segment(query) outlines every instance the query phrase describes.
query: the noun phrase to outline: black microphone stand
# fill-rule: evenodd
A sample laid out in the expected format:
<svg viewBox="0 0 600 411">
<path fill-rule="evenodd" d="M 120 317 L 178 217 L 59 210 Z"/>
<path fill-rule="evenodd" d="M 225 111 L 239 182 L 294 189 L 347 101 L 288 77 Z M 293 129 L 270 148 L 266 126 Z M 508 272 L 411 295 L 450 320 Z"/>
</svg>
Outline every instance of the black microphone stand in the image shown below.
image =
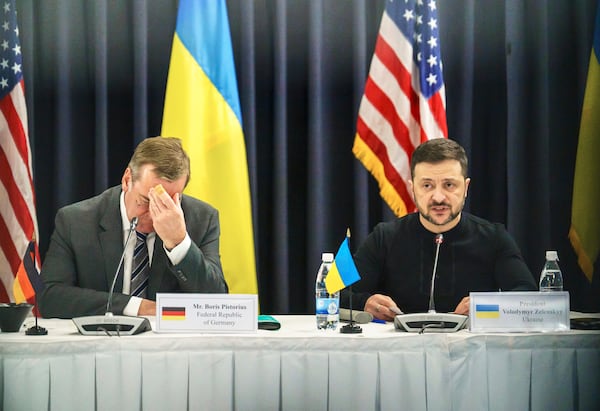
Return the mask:
<svg viewBox="0 0 600 411">
<path fill-rule="evenodd" d="M 432 274 L 429 302 L 429 309 L 427 313 L 414 313 L 397 315 L 394 320 L 395 328 L 406 331 L 423 333 L 427 330 L 442 332 L 455 332 L 462 328 L 468 319 L 468 316 L 459 314 L 449 313 L 437 313 L 435 309 L 434 298 L 435 282 L 440 246 L 443 241 L 443 234 L 439 233 L 435 237 L 436 250 Z"/>
</svg>

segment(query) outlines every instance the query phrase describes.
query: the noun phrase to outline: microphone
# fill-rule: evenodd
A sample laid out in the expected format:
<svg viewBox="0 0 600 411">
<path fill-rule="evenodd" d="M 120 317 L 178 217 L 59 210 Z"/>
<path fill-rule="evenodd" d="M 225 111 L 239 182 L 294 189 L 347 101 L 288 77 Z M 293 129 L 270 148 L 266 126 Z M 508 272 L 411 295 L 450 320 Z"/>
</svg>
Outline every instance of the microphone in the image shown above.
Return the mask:
<svg viewBox="0 0 600 411">
<path fill-rule="evenodd" d="M 417 332 L 422 333 L 426 330 L 430 330 L 440 332 L 456 332 L 464 326 L 469 316 L 451 313 L 437 313 L 435 309 L 434 295 L 436 274 L 440 247 L 443 242 L 443 234 L 438 233 L 435 238 L 436 249 L 432 273 L 429 301 L 429 308 L 427 313 L 417 313 L 397 315 L 394 320 L 395 328 L 410 332 Z"/>
<path fill-rule="evenodd" d="M 345 322 L 349 322 L 353 321 L 359 324 L 365 324 L 371 322 L 373 319 L 373 315 L 369 313 L 364 311 L 354 310 L 350 311 L 349 309 L 341 308 L 339 310 L 339 320 Z"/>
<path fill-rule="evenodd" d="M 436 251 L 433 268 L 431 283 L 429 303 L 429 308 L 428 313 L 435 313 L 434 295 L 435 283 L 435 278 L 437 269 L 437 265 L 439 256 L 439 250 L 441 245 L 443 241 L 443 234 L 440 233 L 435 236 Z"/>
<path fill-rule="evenodd" d="M 138 224 L 138 217 L 134 217 L 131 222 L 129 231 L 124 246 L 109 292 L 105 315 L 85 316 L 73 318 L 72 320 L 81 334 L 86 335 L 132 335 L 151 330 L 151 326 L 149 320 L 143 317 L 138 317 L 118 315 L 113 315 L 112 310 L 112 300 L 117 279 L 124 261 L 125 255 L 129 241 Z"/>
<path fill-rule="evenodd" d="M 124 261 L 124 259 L 128 244 L 132 235 L 136 228 L 138 223 L 138 217 L 136 216 L 131 220 L 130 227 L 124 246 L 123 252 L 122 253 L 111 285 L 107 302 L 106 315 L 108 314 L 112 315 L 112 298 L 117 279 Z"/>
</svg>

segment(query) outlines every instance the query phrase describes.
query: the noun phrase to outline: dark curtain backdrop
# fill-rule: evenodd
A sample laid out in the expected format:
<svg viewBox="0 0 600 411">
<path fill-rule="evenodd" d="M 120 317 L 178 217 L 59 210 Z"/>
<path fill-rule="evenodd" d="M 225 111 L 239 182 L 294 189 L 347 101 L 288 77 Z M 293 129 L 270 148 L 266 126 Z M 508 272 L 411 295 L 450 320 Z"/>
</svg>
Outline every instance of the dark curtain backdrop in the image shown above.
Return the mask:
<svg viewBox="0 0 600 411">
<path fill-rule="evenodd" d="M 379 196 L 376 183 L 351 154 L 358 108 L 384 6 L 383 0 L 229 0 L 228 4 L 251 181 L 260 303 L 264 313 L 313 313 L 315 276 L 322 251 L 335 251 L 349 226 L 353 233 L 351 248 L 355 249 L 377 222 L 394 218 Z M 509 0 L 437 0 L 446 89 L 449 136 L 465 146 L 470 157 L 472 182 L 467 208 L 470 212 L 505 224 L 516 239 L 532 272 L 538 277 L 546 248 L 558 250 L 573 310 L 600 310 L 599 275 L 591 286 L 580 271 L 567 237 L 579 123 L 593 31 L 596 0 Z M 17 0 L 35 176 L 42 254 L 47 249 L 57 208 L 94 195 L 118 183 L 134 147 L 143 138 L 160 134 L 164 94 L 177 8 L 176 0 L 87 1 L 83 0 Z M 600 190 L 598 182 L 590 182 L 590 190 Z"/>
</svg>

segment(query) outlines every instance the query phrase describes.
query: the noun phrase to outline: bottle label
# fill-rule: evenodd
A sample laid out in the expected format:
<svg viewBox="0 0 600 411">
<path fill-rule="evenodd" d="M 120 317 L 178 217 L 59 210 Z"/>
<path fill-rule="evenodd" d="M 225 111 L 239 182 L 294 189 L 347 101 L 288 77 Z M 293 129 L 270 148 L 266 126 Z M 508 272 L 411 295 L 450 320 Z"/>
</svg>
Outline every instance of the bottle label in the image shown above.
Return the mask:
<svg viewBox="0 0 600 411">
<path fill-rule="evenodd" d="M 549 269 L 545 268 L 542 272 L 540 277 L 539 286 L 540 291 L 563 291 L 563 283 L 562 274 L 560 270 L 556 269 Z"/>
<path fill-rule="evenodd" d="M 337 314 L 339 310 L 339 299 L 335 298 L 317 298 L 316 303 L 316 314 L 321 314 L 330 315 Z"/>
</svg>

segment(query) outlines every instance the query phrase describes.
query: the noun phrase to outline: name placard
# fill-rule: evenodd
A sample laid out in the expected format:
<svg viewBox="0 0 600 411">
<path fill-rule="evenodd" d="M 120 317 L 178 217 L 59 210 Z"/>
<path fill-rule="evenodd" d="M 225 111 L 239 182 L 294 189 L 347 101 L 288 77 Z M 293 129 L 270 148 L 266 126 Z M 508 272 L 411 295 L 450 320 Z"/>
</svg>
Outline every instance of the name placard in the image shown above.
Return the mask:
<svg viewBox="0 0 600 411">
<path fill-rule="evenodd" d="M 248 333 L 257 332 L 258 304 L 257 295 L 245 294 L 200 294 L 178 293 L 156 293 L 156 332 L 173 332 L 184 333 L 188 332 L 203 333 Z"/>
<path fill-rule="evenodd" d="M 520 332 L 543 331 L 565 331 L 570 329 L 570 323 L 569 319 L 570 309 L 568 292 L 470 292 L 470 332 Z"/>
</svg>

